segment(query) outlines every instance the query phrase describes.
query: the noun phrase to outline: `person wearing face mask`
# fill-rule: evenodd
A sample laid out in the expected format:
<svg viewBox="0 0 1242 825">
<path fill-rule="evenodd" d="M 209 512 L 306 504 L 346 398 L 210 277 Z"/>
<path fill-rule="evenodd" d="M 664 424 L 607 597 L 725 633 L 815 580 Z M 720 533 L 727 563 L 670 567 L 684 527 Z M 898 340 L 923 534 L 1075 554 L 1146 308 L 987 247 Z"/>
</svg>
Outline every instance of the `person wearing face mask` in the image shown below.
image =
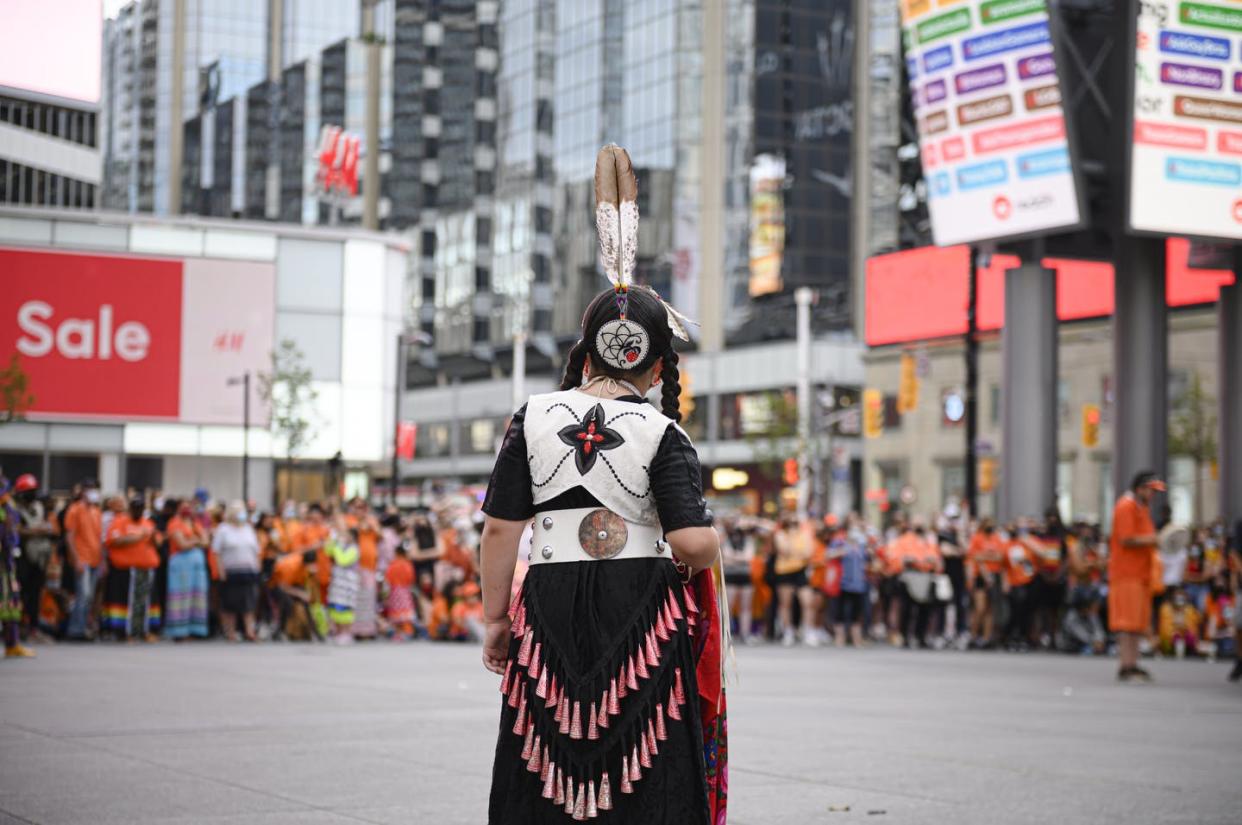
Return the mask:
<svg viewBox="0 0 1242 825">
<path fill-rule="evenodd" d="M 221 574 L 220 601 L 221 621 L 227 640 L 238 641 L 237 629 L 238 619 L 242 622 L 244 636 L 247 641 L 256 641 L 255 615 L 257 606 L 260 564 L 259 559 L 259 542 L 253 526 L 247 521 L 245 506 L 239 501 L 230 504 L 226 512 L 225 520 L 217 527 L 212 546 L 218 557 Z"/>
<path fill-rule="evenodd" d="M 39 636 L 39 612 L 45 585 L 47 568 L 54 551 L 54 531 L 42 502 L 38 499 L 39 483 L 34 475 L 27 473 L 17 477 L 14 482 L 13 491 L 19 522 L 17 526 L 21 549 L 21 554 L 17 561 L 17 572 L 20 585 L 23 619 L 30 638 Z"/>
<path fill-rule="evenodd" d="M 114 516 L 107 530 L 108 572 L 104 587 L 104 609 L 103 628 L 119 639 L 141 638 L 147 641 L 155 641 L 161 618 L 157 589 L 158 583 L 156 574 L 160 561 L 156 547 L 157 535 L 154 523 L 145 515 L 145 503 L 140 496 L 129 501 L 126 509 Z"/>
<path fill-rule="evenodd" d="M 73 640 L 90 640 L 95 636 L 90 626 L 96 587 L 102 570 L 102 526 L 101 495 L 93 480 L 85 480 L 82 485 L 82 494 L 68 509 L 64 521 L 66 539 L 65 544 L 67 560 L 74 570 L 74 596 L 66 636 Z"/>
<path fill-rule="evenodd" d="M 175 516 L 168 523 L 169 554 L 166 602 L 167 612 L 164 632 L 167 637 L 180 641 L 192 637 L 206 638 L 208 634 L 208 602 L 209 578 L 206 554 L 210 541 L 206 530 L 195 521 L 192 505 L 189 501 L 176 502 Z"/>
</svg>

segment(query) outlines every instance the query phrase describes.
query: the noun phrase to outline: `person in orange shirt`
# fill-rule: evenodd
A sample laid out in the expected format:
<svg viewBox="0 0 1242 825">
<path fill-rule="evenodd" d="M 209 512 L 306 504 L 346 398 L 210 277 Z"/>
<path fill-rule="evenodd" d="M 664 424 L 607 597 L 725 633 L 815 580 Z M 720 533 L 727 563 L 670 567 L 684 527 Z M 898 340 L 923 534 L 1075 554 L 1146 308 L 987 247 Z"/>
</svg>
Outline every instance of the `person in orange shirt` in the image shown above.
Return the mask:
<svg viewBox="0 0 1242 825">
<path fill-rule="evenodd" d="M 205 639 L 208 635 L 208 611 L 209 577 L 206 552 L 211 543 L 207 533 L 194 519 L 193 508 L 189 501 L 177 502 L 176 515 L 168 522 L 169 555 L 166 599 L 167 613 L 164 631 L 167 637 L 179 641 L 194 636 Z"/>
<path fill-rule="evenodd" d="M 1029 524 L 1023 519 L 1007 531 L 1011 537 L 1005 548 L 1004 586 L 1009 608 L 1009 617 L 1004 634 L 1006 644 L 1012 649 L 1025 649 L 1029 646 L 1031 625 L 1034 603 L 1033 592 L 1038 554 L 1035 541 L 1030 532 Z"/>
<path fill-rule="evenodd" d="M 156 589 L 158 583 L 156 573 L 161 561 L 155 544 L 157 535 L 154 523 L 145 516 L 145 504 L 142 498 L 136 497 L 130 500 L 126 511 L 115 516 L 109 527 L 106 539 L 109 569 L 104 588 L 104 628 L 120 639 L 137 638 L 154 641 L 160 625 L 160 609 Z"/>
<path fill-rule="evenodd" d="M 67 510 L 64 524 L 66 536 L 65 545 L 68 560 L 75 572 L 75 589 L 67 631 L 68 638 L 75 640 L 93 639 L 93 632 L 90 628 L 95 592 L 102 569 L 102 512 L 100 506 L 101 496 L 93 481 L 85 481 L 81 496 Z"/>
<path fill-rule="evenodd" d="M 976 647 L 988 647 L 995 643 L 995 618 L 1004 598 L 1002 574 L 1006 558 L 1004 542 L 996 531 L 994 522 L 987 517 L 980 522 L 978 531 L 972 537 L 967 553 L 973 607 L 970 622 L 970 631 Z"/>
<path fill-rule="evenodd" d="M 943 561 L 937 545 L 928 539 L 921 524 L 912 522 L 909 527 L 889 545 L 888 561 L 891 565 L 900 569 L 899 588 L 901 595 L 901 608 L 898 632 L 907 646 L 928 647 L 926 637 L 935 602 L 933 576 L 943 571 Z M 912 620 L 914 625 L 913 634 L 909 633 Z"/>
<path fill-rule="evenodd" d="M 332 531 L 326 521 L 324 509 L 319 503 L 312 503 L 308 508 L 307 517 L 291 540 L 291 550 L 301 553 L 312 551 L 316 552 L 315 565 L 316 580 L 321 593 L 325 593 L 331 580 L 331 563 L 324 549 Z"/>
<path fill-rule="evenodd" d="M 385 575 L 387 594 L 385 605 L 385 616 L 391 627 L 396 640 L 407 640 L 413 637 L 415 630 L 415 607 L 412 589 L 415 581 L 413 564 L 409 561 L 407 548 L 399 545 L 395 550 L 395 557 L 386 570 Z"/>
<path fill-rule="evenodd" d="M 1153 471 L 1142 471 L 1135 476 L 1130 489 L 1118 499 L 1113 514 L 1108 571 L 1109 578 L 1108 615 L 1110 629 L 1118 634 L 1119 662 L 1118 680 L 1123 681 L 1151 681 L 1150 673 L 1138 666 L 1140 638 L 1149 632 L 1151 621 L 1153 559 L 1158 543 L 1157 533 L 1150 515 L 1150 506 L 1154 494 L 1165 490 L 1165 485 Z"/>
<path fill-rule="evenodd" d="M 355 638 L 374 638 L 377 633 L 377 608 L 378 592 L 377 571 L 379 555 L 380 523 L 361 496 L 350 501 L 350 511 L 346 518 L 346 523 L 349 528 L 356 531 L 359 554 L 359 583 L 353 628 Z"/>
</svg>

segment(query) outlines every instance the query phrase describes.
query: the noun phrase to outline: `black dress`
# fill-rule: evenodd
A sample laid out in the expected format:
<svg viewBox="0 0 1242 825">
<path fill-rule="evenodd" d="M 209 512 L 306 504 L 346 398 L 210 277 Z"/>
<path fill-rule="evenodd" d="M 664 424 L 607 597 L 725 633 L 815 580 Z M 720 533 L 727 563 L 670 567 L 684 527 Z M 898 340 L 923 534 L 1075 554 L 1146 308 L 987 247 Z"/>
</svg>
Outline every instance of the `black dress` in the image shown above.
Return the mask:
<svg viewBox="0 0 1242 825">
<path fill-rule="evenodd" d="M 603 822 L 651 825 L 706 825 L 709 814 L 693 648 L 696 607 L 668 559 L 643 558 L 531 565 L 518 601 L 506 675 L 489 810 L 490 825 L 530 825 L 596 818 Z M 650 467 L 651 491 L 664 531 L 712 524 L 702 495 L 701 470 L 694 448 L 679 428 L 669 425 Z M 492 517 L 513 521 L 528 520 L 540 512 L 601 506 L 599 500 L 578 486 L 535 508 L 523 426 L 525 406 L 513 418 L 498 457 L 482 510 Z"/>
</svg>

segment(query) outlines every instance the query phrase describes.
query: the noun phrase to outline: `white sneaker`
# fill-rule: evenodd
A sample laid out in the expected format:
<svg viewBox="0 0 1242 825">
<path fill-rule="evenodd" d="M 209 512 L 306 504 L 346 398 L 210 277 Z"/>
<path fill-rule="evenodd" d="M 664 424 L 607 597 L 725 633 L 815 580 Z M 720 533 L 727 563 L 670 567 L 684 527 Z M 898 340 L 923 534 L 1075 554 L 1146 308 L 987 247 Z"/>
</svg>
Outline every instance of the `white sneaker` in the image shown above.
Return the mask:
<svg viewBox="0 0 1242 825">
<path fill-rule="evenodd" d="M 821 646 L 823 642 L 819 631 L 815 629 L 810 629 L 803 633 L 803 641 L 806 646 L 814 648 L 817 648 Z"/>
<path fill-rule="evenodd" d="M 796 639 L 794 631 L 791 628 L 784 631 L 781 644 L 785 647 L 793 647 L 796 643 Z"/>
</svg>

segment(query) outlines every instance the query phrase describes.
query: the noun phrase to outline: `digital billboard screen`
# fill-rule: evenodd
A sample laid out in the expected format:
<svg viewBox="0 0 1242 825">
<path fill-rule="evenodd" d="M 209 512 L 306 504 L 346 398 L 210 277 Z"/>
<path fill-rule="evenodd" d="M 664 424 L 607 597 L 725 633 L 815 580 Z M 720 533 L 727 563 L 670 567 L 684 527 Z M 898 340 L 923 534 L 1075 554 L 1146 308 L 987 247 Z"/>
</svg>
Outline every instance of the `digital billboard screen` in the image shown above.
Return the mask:
<svg viewBox="0 0 1242 825">
<path fill-rule="evenodd" d="M 1050 234 L 1079 227 L 1084 221 L 1061 94 L 1054 44 L 1046 0 L 902 0 L 902 14 L 906 61 L 918 131 L 934 241 L 940 246 Z"/>
<path fill-rule="evenodd" d="M 1134 231 L 1229 240 L 1242 239 L 1242 2 L 1200 2 L 1161 0 L 1137 4 L 1137 34 L 1133 41 L 1134 67 L 1129 179 L 1129 224 Z"/>
</svg>

